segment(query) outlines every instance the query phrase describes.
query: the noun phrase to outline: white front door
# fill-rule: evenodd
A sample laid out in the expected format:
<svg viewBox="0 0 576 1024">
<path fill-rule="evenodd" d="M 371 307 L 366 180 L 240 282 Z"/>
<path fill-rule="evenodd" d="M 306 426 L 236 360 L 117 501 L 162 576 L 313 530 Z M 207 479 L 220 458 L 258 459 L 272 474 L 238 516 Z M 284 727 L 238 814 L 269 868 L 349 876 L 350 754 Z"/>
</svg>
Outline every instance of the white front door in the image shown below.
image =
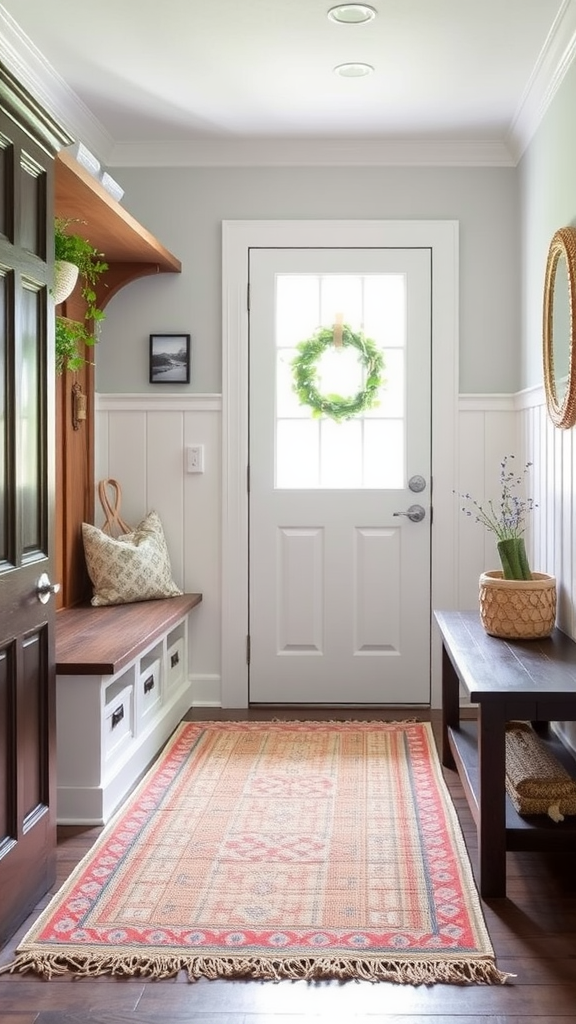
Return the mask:
<svg viewBox="0 0 576 1024">
<path fill-rule="evenodd" d="M 250 306 L 249 319 L 249 633 L 250 637 L 249 702 L 335 704 L 427 704 L 430 700 L 430 521 L 431 397 L 431 252 L 429 248 L 383 248 L 251 249 L 249 259 Z M 372 339 L 383 353 L 385 365 L 378 406 L 341 423 L 327 417 L 315 418 L 294 392 L 292 362 L 298 342 L 312 336 L 317 327 L 331 328 L 339 320 Z M 362 370 L 355 347 L 330 347 L 318 362 L 319 390 L 349 397 L 363 389 Z M 405 514 L 411 506 L 421 506 L 425 516 L 416 523 Z"/>
</svg>

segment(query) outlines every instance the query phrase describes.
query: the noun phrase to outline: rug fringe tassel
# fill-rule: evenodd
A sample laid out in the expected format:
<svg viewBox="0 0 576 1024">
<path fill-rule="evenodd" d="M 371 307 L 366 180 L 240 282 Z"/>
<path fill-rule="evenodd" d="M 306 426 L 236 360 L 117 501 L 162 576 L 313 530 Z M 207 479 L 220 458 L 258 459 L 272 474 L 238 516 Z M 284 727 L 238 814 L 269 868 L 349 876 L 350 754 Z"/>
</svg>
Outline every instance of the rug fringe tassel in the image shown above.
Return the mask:
<svg viewBox="0 0 576 1024">
<path fill-rule="evenodd" d="M 285 979 L 300 980 L 336 979 L 392 982 L 415 985 L 443 983 L 456 984 L 503 984 L 515 975 L 499 971 L 491 958 L 467 960 L 399 960 L 316 958 L 303 959 L 220 957 L 157 955 L 147 958 L 140 954 L 80 955 L 36 953 L 31 951 L 20 953 L 13 962 L 0 968 L 0 974 L 32 971 L 47 980 L 70 972 L 76 977 L 94 977 L 100 975 L 170 979 L 182 970 L 186 972 L 190 983 L 201 979 L 248 978 L 278 982 Z"/>
</svg>

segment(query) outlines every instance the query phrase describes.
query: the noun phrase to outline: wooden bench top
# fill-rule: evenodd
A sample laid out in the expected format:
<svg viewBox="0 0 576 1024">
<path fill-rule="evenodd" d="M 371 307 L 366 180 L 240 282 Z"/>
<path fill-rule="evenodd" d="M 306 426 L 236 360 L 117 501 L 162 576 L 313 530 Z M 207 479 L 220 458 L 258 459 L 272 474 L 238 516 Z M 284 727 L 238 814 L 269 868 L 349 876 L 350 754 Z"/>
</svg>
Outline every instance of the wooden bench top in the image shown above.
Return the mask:
<svg viewBox="0 0 576 1024">
<path fill-rule="evenodd" d="M 441 632 L 444 647 L 452 661 L 462 684 L 472 702 L 498 701 L 504 703 L 537 696 L 541 701 L 567 698 L 574 702 L 576 698 L 576 643 L 556 627 L 549 638 L 526 640 L 508 640 L 489 636 L 482 626 L 477 611 L 435 611 L 435 617 Z"/>
<path fill-rule="evenodd" d="M 165 633 L 202 601 L 202 594 L 185 594 L 171 598 L 104 607 L 78 606 L 59 611 L 56 615 L 56 673 L 60 675 L 113 675 L 136 657 L 140 651 Z"/>
</svg>

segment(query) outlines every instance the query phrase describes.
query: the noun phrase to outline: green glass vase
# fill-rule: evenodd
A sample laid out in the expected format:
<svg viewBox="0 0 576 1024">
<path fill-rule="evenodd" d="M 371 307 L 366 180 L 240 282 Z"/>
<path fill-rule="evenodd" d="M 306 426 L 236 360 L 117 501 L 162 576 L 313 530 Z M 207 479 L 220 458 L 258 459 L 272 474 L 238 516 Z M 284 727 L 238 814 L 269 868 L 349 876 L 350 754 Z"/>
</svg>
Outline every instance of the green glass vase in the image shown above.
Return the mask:
<svg viewBox="0 0 576 1024">
<path fill-rule="evenodd" d="M 515 580 L 530 580 L 532 576 L 525 548 L 524 537 L 502 540 L 498 542 L 497 548 L 501 563 L 504 579 Z"/>
</svg>

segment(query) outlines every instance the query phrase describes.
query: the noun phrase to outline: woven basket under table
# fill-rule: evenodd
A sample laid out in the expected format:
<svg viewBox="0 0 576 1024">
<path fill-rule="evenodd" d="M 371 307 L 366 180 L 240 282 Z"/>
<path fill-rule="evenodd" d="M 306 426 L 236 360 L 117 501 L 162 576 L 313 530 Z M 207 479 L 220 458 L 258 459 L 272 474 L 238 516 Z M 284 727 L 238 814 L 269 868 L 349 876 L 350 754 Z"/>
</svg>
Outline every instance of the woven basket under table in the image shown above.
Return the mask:
<svg viewBox="0 0 576 1024">
<path fill-rule="evenodd" d="M 576 815 L 576 781 L 565 768 L 544 745 L 528 722 L 508 722 L 506 729 L 506 789 L 516 809 L 521 815 L 547 814 L 558 822 L 565 815 Z"/>
</svg>

